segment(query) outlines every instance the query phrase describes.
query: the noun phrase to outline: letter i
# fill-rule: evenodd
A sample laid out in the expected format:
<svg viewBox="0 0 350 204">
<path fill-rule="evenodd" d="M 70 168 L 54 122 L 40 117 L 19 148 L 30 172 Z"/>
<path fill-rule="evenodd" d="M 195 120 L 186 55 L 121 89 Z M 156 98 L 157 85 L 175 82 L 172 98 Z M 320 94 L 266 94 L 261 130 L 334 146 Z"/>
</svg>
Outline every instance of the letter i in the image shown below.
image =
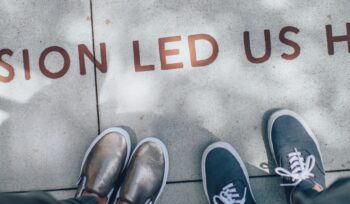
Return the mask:
<svg viewBox="0 0 350 204">
<path fill-rule="evenodd" d="M 30 68 L 29 53 L 27 49 L 24 49 L 23 52 L 23 60 L 24 68 L 25 78 L 26 80 L 30 80 L 31 78 L 30 72 Z"/>
</svg>

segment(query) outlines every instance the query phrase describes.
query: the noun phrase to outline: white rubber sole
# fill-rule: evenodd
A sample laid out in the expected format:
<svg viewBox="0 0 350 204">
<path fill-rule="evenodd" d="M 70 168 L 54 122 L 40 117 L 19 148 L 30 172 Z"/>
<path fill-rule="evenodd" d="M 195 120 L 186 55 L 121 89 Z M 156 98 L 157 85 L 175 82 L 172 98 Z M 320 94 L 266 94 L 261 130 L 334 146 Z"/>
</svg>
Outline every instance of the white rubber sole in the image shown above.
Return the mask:
<svg viewBox="0 0 350 204">
<path fill-rule="evenodd" d="M 273 113 L 270 117 L 268 121 L 268 130 L 267 128 L 268 134 L 268 139 L 271 152 L 275 161 L 276 165 L 278 165 L 275 155 L 274 149 L 272 141 L 272 128 L 274 123 L 279 117 L 284 116 L 290 116 L 298 120 L 305 129 L 308 134 L 312 138 L 315 143 L 320 154 L 320 157 L 323 165 L 323 160 L 319 145 L 318 141 L 316 137 L 312 131 L 308 126 L 304 119 L 296 113 L 290 110 L 284 109 L 283 109 Z"/>
<path fill-rule="evenodd" d="M 125 138 L 127 145 L 127 152 L 126 159 L 123 166 L 122 172 L 124 171 L 128 163 L 130 157 L 131 149 L 131 145 L 130 136 L 128 132 L 122 128 L 120 127 L 112 127 L 105 130 L 96 137 L 90 145 L 85 154 L 82 162 L 80 171 L 79 175 L 79 179 L 77 183 L 78 184 L 79 183 L 81 179 L 84 179 L 83 182 L 84 182 L 83 186 L 85 186 L 86 178 L 82 178 L 81 178 L 82 174 L 83 166 L 85 163 L 88 156 L 95 145 L 105 136 L 110 133 L 115 132 L 120 134 Z M 108 198 L 112 192 L 115 189 L 112 189 L 108 195 Z"/>
<path fill-rule="evenodd" d="M 154 201 L 155 202 L 148 202 L 154 204 L 155 204 L 159 197 L 163 191 L 165 187 L 167 181 L 169 170 L 169 156 L 168 151 L 165 145 L 162 141 L 157 138 L 153 137 L 149 137 L 140 141 L 138 144 L 135 148 L 130 158 L 133 158 L 133 156 L 140 146 L 147 142 L 150 142 L 158 144 L 161 148 L 164 154 L 165 164 L 165 168 L 164 172 L 162 185 L 159 191 L 157 196 Z M 131 159 L 130 160 L 128 163 L 129 166 Z"/>
<path fill-rule="evenodd" d="M 207 157 L 209 153 L 213 150 L 217 148 L 222 148 L 228 151 L 236 158 L 240 165 L 240 166 L 243 170 L 243 172 L 248 183 L 248 187 L 251 193 L 253 199 L 256 203 L 251 187 L 248 173 L 243 161 L 235 149 L 228 143 L 220 141 L 221 142 L 216 142 L 208 146 L 205 150 L 202 156 L 201 167 L 202 176 L 203 182 L 204 191 L 209 203 L 211 203 L 210 200 L 208 193 L 207 186 L 206 178 L 205 163 Z"/>
</svg>

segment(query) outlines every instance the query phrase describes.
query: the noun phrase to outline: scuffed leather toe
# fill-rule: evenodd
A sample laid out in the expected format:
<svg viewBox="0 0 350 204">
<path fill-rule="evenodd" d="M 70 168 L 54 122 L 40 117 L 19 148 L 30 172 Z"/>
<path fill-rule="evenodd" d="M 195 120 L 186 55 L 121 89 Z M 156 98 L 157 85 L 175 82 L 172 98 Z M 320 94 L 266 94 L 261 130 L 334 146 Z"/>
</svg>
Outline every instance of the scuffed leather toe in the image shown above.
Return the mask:
<svg viewBox="0 0 350 204">
<path fill-rule="evenodd" d="M 123 184 L 121 188 L 120 197 L 121 200 L 125 200 L 137 204 L 143 204 L 149 201 L 155 201 L 161 192 L 166 182 L 168 171 L 168 154 L 164 144 L 158 140 L 153 138 L 140 143 L 140 144 L 134 152 L 128 167 L 126 176 Z"/>
<path fill-rule="evenodd" d="M 124 168 L 130 153 L 130 140 L 128 135 L 125 135 L 125 132 L 121 131 L 116 131 L 112 129 L 101 134 L 94 143 L 90 147 L 85 157 L 84 161 L 82 165 L 81 176 L 78 189 L 77 196 L 80 196 L 83 191 L 92 192 L 104 197 L 109 193 L 114 186 L 118 178 L 121 174 Z"/>
</svg>

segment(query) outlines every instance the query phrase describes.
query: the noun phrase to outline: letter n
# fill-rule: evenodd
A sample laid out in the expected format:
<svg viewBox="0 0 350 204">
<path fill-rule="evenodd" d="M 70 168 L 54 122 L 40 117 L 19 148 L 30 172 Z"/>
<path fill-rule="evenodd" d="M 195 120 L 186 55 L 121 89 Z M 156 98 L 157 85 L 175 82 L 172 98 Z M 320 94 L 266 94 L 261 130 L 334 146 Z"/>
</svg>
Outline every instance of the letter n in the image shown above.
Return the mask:
<svg viewBox="0 0 350 204">
<path fill-rule="evenodd" d="M 107 61 L 106 50 L 106 46 L 105 42 L 100 44 L 101 62 L 97 61 L 95 57 L 94 58 L 94 54 L 89 51 L 85 44 L 79 44 L 78 47 L 79 58 L 80 68 L 80 73 L 81 75 L 85 75 L 86 73 L 86 69 L 85 60 L 84 56 L 86 56 L 93 62 L 95 67 L 99 69 L 102 73 L 106 73 L 107 71 Z"/>
</svg>

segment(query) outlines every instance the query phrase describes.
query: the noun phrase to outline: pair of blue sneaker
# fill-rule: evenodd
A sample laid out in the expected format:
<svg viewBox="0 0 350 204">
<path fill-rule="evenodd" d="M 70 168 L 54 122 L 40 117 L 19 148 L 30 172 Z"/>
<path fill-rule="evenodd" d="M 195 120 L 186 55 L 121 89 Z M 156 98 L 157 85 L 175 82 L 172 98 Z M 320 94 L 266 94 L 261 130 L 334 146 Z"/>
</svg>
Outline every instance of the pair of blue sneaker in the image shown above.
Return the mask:
<svg viewBox="0 0 350 204">
<path fill-rule="evenodd" d="M 322 191 L 325 187 L 325 172 L 318 142 L 315 136 L 302 118 L 297 114 L 289 110 L 280 110 L 273 113 L 269 118 L 267 126 L 269 146 L 277 167 L 274 172 L 283 178 L 281 186 L 285 187 L 289 203 L 293 203 L 298 192 L 303 192 L 312 193 Z M 210 204 L 252 204 L 256 203 L 249 181 L 249 177 L 247 171 L 243 162 L 236 150 L 230 144 L 223 142 L 217 142 L 207 147 L 203 154 L 202 161 L 202 174 L 205 193 L 208 199 Z"/>
</svg>

